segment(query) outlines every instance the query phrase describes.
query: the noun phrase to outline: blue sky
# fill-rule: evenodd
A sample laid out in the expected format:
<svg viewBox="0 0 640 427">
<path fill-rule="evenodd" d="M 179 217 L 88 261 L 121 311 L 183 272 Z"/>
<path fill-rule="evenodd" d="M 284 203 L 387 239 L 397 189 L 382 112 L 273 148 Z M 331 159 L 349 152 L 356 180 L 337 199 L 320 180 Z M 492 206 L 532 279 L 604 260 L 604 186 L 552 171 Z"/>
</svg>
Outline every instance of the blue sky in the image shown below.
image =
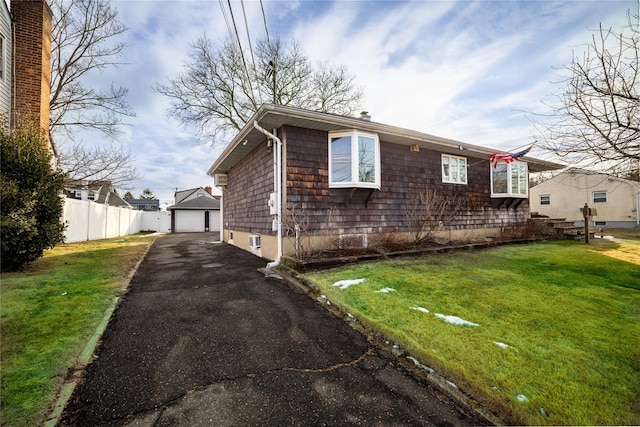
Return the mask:
<svg viewBox="0 0 640 427">
<path fill-rule="evenodd" d="M 363 109 L 369 111 L 373 121 L 407 128 L 439 136 L 508 151 L 533 142 L 534 127 L 525 112 L 545 113 L 544 103 L 559 86 L 553 83 L 562 79 L 561 66 L 570 63 L 573 52 L 580 54 L 599 25 L 620 29 L 626 22 L 626 10 L 638 11 L 638 0 L 614 1 L 410 1 L 263 1 L 269 33 L 285 39 L 293 36 L 313 63 L 326 61 L 347 66 L 365 93 Z M 121 20 L 129 29 L 124 38 L 127 45 L 122 60 L 128 64 L 93 77 L 94 84 L 108 84 L 112 81 L 129 89 L 128 100 L 138 116 L 127 120 L 129 125 L 121 142 L 136 156 L 136 166 L 145 177 L 133 183 L 132 193 L 136 196 L 149 187 L 161 200 L 162 207 L 168 205 L 176 190 L 212 185 L 212 179 L 205 174 L 223 147 L 212 147 L 198 142 L 193 134 L 166 117 L 167 99 L 151 90 L 153 86 L 180 72 L 194 40 L 204 34 L 213 40 L 220 40 L 229 34 L 219 5 L 227 1 L 155 0 L 114 0 Z M 244 4 L 252 43 L 266 36 L 259 0 L 245 0 Z M 247 37 L 240 1 L 231 1 L 243 43 Z M 535 157 L 549 158 L 548 154 L 535 149 L 530 154 Z M 101 142 L 99 135 L 85 135 L 84 140 Z"/>
</svg>

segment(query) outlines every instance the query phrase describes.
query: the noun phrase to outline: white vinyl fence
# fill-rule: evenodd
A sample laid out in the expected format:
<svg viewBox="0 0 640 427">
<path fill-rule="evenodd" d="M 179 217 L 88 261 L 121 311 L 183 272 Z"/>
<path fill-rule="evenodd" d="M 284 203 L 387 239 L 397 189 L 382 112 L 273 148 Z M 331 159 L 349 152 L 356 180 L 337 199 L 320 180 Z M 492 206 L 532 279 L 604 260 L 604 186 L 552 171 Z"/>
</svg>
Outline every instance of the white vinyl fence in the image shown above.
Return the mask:
<svg viewBox="0 0 640 427">
<path fill-rule="evenodd" d="M 170 212 L 146 212 L 124 208 L 108 206 L 91 201 L 87 201 L 65 198 L 62 221 L 66 225 L 65 236 L 65 242 L 69 243 L 82 241 L 103 239 L 127 235 L 150 230 L 169 233 L 171 225 Z"/>
</svg>

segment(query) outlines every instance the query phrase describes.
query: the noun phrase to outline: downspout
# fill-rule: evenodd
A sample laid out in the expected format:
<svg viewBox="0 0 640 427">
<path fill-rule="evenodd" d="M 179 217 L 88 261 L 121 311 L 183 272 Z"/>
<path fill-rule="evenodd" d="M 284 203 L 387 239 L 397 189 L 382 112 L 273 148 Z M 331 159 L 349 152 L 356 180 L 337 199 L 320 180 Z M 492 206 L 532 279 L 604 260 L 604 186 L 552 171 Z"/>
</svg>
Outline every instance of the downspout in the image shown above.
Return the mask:
<svg viewBox="0 0 640 427">
<path fill-rule="evenodd" d="M 268 268 L 272 268 L 279 265 L 282 254 L 282 244 L 281 221 L 282 208 L 281 199 L 282 192 L 281 175 L 281 160 L 282 141 L 274 133 L 270 133 L 259 125 L 257 121 L 253 121 L 254 128 L 262 133 L 269 138 L 273 140 L 275 144 L 274 151 L 274 188 L 276 209 L 277 239 L 277 255 L 275 261 L 267 265 Z"/>
<path fill-rule="evenodd" d="M 221 192 L 220 202 L 219 219 L 219 226 L 220 234 L 219 241 L 224 242 L 224 230 L 225 232 L 224 223 L 224 197 L 225 189 L 226 188 L 222 187 Z"/>
<path fill-rule="evenodd" d="M 636 195 L 636 227 L 640 227 L 640 192 L 637 192 Z"/>
</svg>

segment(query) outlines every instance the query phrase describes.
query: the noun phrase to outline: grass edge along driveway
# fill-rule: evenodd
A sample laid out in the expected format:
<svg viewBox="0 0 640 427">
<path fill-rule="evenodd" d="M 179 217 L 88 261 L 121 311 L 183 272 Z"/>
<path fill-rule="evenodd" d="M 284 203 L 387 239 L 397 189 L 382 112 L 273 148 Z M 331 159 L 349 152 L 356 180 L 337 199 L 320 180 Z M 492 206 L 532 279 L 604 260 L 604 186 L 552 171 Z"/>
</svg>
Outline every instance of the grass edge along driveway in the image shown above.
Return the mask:
<svg viewBox="0 0 640 427">
<path fill-rule="evenodd" d="M 551 242 L 460 253 L 432 255 L 414 259 L 377 261 L 306 274 L 330 300 L 368 326 L 380 331 L 422 362 L 433 368 L 490 408 L 495 409 L 507 422 L 534 425 L 640 425 L 640 313 L 640 265 L 610 257 L 611 250 L 640 253 L 640 240 L 600 241 L 587 245 L 576 242 Z"/>
<path fill-rule="evenodd" d="M 1 402 L 0 417 L 4 426 L 26 426 L 39 425 L 43 422 L 64 382 L 68 369 L 73 366 L 116 296 L 123 291 L 130 273 L 158 235 L 132 235 L 117 238 L 59 245 L 45 253 L 43 257 L 26 268 L 24 272 L 3 273 L 0 285 L 0 333 L 2 337 L 0 345 L 2 363 L 0 369 L 2 380 L 0 398 Z"/>
</svg>

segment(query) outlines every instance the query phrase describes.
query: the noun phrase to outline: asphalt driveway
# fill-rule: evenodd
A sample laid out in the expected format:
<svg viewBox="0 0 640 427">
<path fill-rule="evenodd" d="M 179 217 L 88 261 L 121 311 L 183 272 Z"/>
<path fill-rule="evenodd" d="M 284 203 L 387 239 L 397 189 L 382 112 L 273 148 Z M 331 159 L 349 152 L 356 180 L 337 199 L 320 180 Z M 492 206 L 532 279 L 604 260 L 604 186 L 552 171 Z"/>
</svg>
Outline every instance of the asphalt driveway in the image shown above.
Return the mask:
<svg viewBox="0 0 640 427">
<path fill-rule="evenodd" d="M 282 280 L 265 277 L 256 270 L 265 266 L 266 261 L 232 246 L 216 242 L 217 234 L 209 233 L 170 234 L 157 240 L 133 277 L 129 291 L 111 319 L 94 360 L 86 369 L 83 382 L 77 386 L 63 414 L 60 425 L 97 426 L 173 426 L 408 425 L 471 425 L 479 422 L 466 416 L 448 399 L 401 369 L 394 357 L 373 348 L 364 337 L 306 295 Z"/>
</svg>

